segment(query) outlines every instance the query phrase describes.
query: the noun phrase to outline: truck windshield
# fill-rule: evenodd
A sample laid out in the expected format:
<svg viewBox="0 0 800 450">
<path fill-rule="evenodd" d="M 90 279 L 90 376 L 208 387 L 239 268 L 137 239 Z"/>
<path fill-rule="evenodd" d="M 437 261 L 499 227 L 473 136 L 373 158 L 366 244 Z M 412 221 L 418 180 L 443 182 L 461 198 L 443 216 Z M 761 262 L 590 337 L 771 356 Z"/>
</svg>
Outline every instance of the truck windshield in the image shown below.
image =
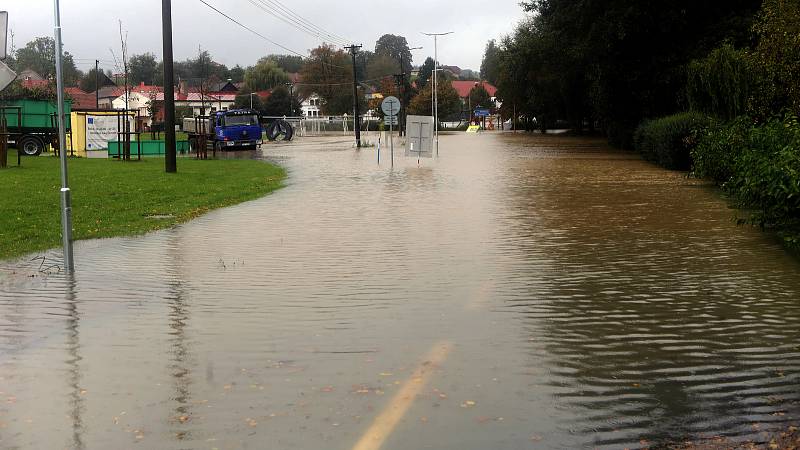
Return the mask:
<svg viewBox="0 0 800 450">
<path fill-rule="evenodd" d="M 228 115 L 224 117 L 224 126 L 245 126 L 258 125 L 258 119 L 256 115 Z"/>
</svg>

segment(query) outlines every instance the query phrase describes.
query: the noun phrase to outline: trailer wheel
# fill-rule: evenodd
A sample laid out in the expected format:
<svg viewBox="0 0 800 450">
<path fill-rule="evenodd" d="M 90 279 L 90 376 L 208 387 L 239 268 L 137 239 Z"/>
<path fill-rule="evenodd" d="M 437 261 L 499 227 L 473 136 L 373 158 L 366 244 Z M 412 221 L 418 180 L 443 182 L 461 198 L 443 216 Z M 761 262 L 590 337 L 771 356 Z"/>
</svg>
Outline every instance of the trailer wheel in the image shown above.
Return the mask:
<svg viewBox="0 0 800 450">
<path fill-rule="evenodd" d="M 32 136 L 24 136 L 20 140 L 19 150 L 23 152 L 27 156 L 37 156 L 41 154 L 44 149 L 44 144 L 39 138 Z"/>
</svg>

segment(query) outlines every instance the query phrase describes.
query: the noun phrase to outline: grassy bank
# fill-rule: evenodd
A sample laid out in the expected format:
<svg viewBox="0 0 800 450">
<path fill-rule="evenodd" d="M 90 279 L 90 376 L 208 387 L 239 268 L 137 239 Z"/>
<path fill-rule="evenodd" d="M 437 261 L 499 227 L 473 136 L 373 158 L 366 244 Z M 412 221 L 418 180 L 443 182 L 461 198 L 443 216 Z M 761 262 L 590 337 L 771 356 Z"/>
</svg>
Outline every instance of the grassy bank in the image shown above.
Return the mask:
<svg viewBox="0 0 800 450">
<path fill-rule="evenodd" d="M 285 176 L 283 169 L 260 161 L 244 160 L 210 160 L 178 159 L 178 174 L 164 174 L 164 159 L 156 158 L 126 163 L 111 160 L 69 159 L 70 186 L 73 192 L 73 226 L 75 240 L 141 234 L 187 221 L 213 209 L 227 206 L 258 198 L 280 187 Z M 60 246 L 60 172 L 57 158 L 43 156 L 35 158 L 24 158 L 22 167 L 11 166 L 0 171 L 0 260 Z M 17 158 L 13 151 L 8 160 L 13 164 Z"/>
</svg>

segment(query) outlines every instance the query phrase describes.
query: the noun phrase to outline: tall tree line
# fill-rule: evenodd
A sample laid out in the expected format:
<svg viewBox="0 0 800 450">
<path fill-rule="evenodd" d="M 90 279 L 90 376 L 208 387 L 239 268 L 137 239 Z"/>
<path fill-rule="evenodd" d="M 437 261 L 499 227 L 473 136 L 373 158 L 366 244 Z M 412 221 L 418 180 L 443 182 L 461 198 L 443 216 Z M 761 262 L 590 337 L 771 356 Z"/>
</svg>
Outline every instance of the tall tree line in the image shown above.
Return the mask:
<svg viewBox="0 0 800 450">
<path fill-rule="evenodd" d="M 529 121 L 536 117 L 536 126 L 549 127 L 562 120 L 577 130 L 598 124 L 615 145 L 629 146 L 634 128 L 644 119 L 673 113 L 685 107 L 686 66 L 694 59 L 704 56 L 725 41 L 737 46 L 748 43 L 754 18 L 762 0 L 727 0 L 723 1 L 669 0 L 657 2 L 644 2 L 633 0 L 526 0 L 520 4 L 527 16 L 510 35 L 487 45 L 481 74 L 498 85 L 507 113 L 513 108 Z"/>
</svg>

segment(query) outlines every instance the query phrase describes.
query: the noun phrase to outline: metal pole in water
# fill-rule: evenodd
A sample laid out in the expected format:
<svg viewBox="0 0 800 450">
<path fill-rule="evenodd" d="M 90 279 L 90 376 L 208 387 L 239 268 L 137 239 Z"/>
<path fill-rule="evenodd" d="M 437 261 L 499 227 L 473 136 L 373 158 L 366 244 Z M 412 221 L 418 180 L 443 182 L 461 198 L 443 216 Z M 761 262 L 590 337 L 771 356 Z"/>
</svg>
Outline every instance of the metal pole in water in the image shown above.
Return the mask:
<svg viewBox="0 0 800 450">
<path fill-rule="evenodd" d="M 54 0 L 54 15 L 55 25 L 54 29 L 55 39 L 55 52 L 57 95 L 58 125 L 58 136 L 61 173 L 61 181 L 62 235 L 64 259 L 65 272 L 70 273 L 74 272 L 74 261 L 72 241 L 72 221 L 71 194 L 68 184 L 68 178 L 66 152 L 66 130 L 64 104 L 64 93 L 62 59 L 63 50 L 62 45 L 60 18 L 60 9 L 59 0 Z"/>
<path fill-rule="evenodd" d="M 393 150 L 393 117 L 395 116 L 389 116 L 390 118 L 390 131 L 389 135 L 390 139 L 390 143 L 391 163 L 391 167 L 393 168 L 394 157 Z"/>
</svg>

